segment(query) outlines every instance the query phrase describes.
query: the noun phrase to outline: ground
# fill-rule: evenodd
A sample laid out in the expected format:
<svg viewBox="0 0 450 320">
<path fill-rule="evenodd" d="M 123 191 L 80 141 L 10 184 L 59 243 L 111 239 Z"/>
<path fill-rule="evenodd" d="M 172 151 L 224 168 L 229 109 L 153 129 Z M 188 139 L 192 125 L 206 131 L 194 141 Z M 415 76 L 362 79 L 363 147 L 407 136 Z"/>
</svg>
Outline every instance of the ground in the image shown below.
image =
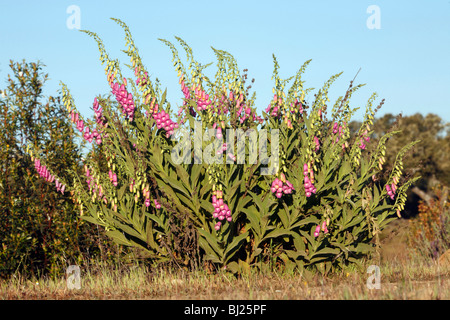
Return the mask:
<svg viewBox="0 0 450 320">
<path fill-rule="evenodd" d="M 380 289 L 368 288 L 368 280 L 370 276 L 365 269 L 361 270 L 354 268 L 326 277 L 318 275 L 308 278 L 301 275 L 274 274 L 264 275 L 257 274 L 247 275 L 237 278 L 228 273 L 208 274 L 202 271 L 190 273 L 176 271 L 170 272 L 162 270 L 147 270 L 138 266 L 124 266 L 116 268 L 100 265 L 97 270 L 81 270 L 81 289 L 68 289 L 66 278 L 54 279 L 24 280 L 16 277 L 5 281 L 0 281 L 0 299 L 193 299 L 198 300 L 213 299 L 239 300 L 254 299 L 258 300 L 303 299 L 450 299 L 450 269 L 448 264 L 444 265 L 432 260 L 419 260 L 410 256 L 406 240 L 408 220 L 400 219 L 389 226 L 380 237 L 382 245 L 380 260 L 365 262 L 365 267 L 374 264 L 379 264 L 381 274 L 380 281 Z"/>
</svg>

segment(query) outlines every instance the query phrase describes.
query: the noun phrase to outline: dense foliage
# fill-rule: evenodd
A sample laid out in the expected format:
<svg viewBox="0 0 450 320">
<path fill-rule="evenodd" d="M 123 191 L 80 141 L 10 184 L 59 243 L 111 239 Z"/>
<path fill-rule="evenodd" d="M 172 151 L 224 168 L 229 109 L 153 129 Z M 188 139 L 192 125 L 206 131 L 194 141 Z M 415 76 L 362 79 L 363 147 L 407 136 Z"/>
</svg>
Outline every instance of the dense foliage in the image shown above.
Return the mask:
<svg viewBox="0 0 450 320">
<path fill-rule="evenodd" d="M 374 120 L 372 139 L 376 140 L 380 138 L 388 132 L 396 130 L 402 130 L 397 134 L 389 139 L 389 147 L 386 151 L 387 167 L 389 169 L 390 165 L 402 147 L 407 143 L 415 139 L 420 139 L 420 143 L 418 143 L 404 159 L 404 164 L 405 172 L 412 176 L 420 176 L 421 178 L 413 184 L 407 193 L 408 197 L 405 207 L 404 217 L 413 217 L 418 214 L 420 205 L 419 202 L 426 203 L 427 206 L 434 206 L 431 202 L 438 195 L 434 193 L 434 188 L 438 186 L 450 186 L 450 124 L 444 122 L 437 114 L 430 113 L 426 115 L 416 114 L 408 116 L 394 115 L 388 113 Z M 353 120 L 350 126 L 354 131 L 360 127 L 361 123 Z"/>
<path fill-rule="evenodd" d="M 67 113 L 58 97 L 50 97 L 45 101 L 42 92 L 48 75 L 42 73 L 43 64 L 39 63 L 11 62 L 10 67 L 13 74 L 8 76 L 8 86 L 1 91 L 0 106 L 0 276 L 6 276 L 19 271 L 23 275 L 34 275 L 41 274 L 60 275 L 69 264 L 81 263 L 82 258 L 95 256 L 106 240 L 97 236 L 98 228 L 79 220 L 69 192 L 58 191 L 36 174 L 37 167 L 25 150 L 26 143 L 39 151 L 39 156 L 45 158 L 47 163 L 55 173 L 64 175 L 71 180 L 74 176 L 65 171 L 70 168 L 74 172 L 81 173 L 81 153 L 72 128 L 67 117 Z"/>
<path fill-rule="evenodd" d="M 355 109 L 350 108 L 350 98 L 362 85 L 352 86 L 329 108 L 328 89 L 341 74 L 333 75 L 315 95 L 312 104 L 306 104 L 306 98 L 312 89 L 305 89 L 302 75 L 309 60 L 289 79 L 280 79 L 278 63 L 274 55 L 273 91 L 274 97 L 261 116 L 257 114 L 254 97 L 245 86 L 246 74 L 241 73 L 233 56 L 227 52 L 213 48 L 217 61 L 217 71 L 212 81 L 204 70 L 212 64 L 202 65 L 195 60 L 191 49 L 181 38 L 175 38 L 186 53 L 188 65 L 182 62 L 174 45 L 166 40 L 160 40 L 171 49 L 183 97 L 182 104 L 175 116 L 157 81 L 153 82 L 142 62 L 128 28 L 121 20 L 113 19 L 124 29 L 129 66 L 134 78 L 124 77 L 118 60 L 110 60 L 100 38 L 94 32 L 84 31 L 97 41 L 112 96 L 98 96 L 93 99 L 94 119 L 85 120 L 75 107 L 74 101 L 66 85 L 62 84 L 63 101 L 73 124 L 86 140 L 102 152 L 103 162 L 87 157 L 82 175 L 69 167 L 66 174 L 53 170 L 52 164 L 31 144 L 29 151 L 43 176 L 58 190 L 73 193 L 81 218 L 105 228 L 107 234 L 118 243 L 139 248 L 154 262 L 172 262 L 180 267 L 195 268 L 200 266 L 242 272 L 250 268 L 317 269 L 325 273 L 357 261 L 376 246 L 379 233 L 389 222 L 401 215 L 406 199 L 406 191 L 417 178 L 409 179 L 403 175 L 403 156 L 417 142 L 409 142 L 398 151 L 390 170 L 386 170 L 386 141 L 400 131 L 387 132 L 374 143 L 371 138 L 375 113 L 383 102 L 374 111 L 375 94 L 368 100 L 365 117 L 355 136 L 350 136 L 349 124 Z"/>
</svg>

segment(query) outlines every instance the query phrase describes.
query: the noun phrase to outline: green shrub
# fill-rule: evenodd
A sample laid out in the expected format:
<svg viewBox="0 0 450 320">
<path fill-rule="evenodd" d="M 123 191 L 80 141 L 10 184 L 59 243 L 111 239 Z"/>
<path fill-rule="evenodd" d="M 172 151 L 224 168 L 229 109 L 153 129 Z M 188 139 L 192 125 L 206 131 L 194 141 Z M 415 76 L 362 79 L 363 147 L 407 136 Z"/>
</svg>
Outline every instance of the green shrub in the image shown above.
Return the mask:
<svg viewBox="0 0 450 320">
<path fill-rule="evenodd" d="M 63 100 L 74 124 L 87 140 L 100 146 L 107 162 L 107 170 L 94 161 L 85 161 L 85 176 L 77 176 L 71 185 L 59 178 L 68 190 L 73 191 L 83 219 L 102 226 L 117 243 L 141 248 L 151 260 L 159 263 L 170 262 L 182 267 L 226 268 L 234 272 L 242 272 L 251 268 L 316 269 L 327 272 L 358 261 L 375 246 L 379 232 L 402 211 L 405 201 L 405 192 L 413 181 L 402 177 L 402 157 L 416 142 L 406 145 L 398 154 L 391 172 L 385 173 L 384 166 L 387 139 L 398 132 L 391 132 L 383 136 L 376 146 L 369 141 L 375 112 L 372 107 L 377 95 L 372 95 L 368 101 L 365 118 L 355 139 L 350 139 L 348 124 L 354 111 L 349 104 L 351 95 L 363 85 L 353 86 L 352 81 L 344 97 L 338 98 L 327 118 L 329 86 L 341 75 L 332 76 L 315 95 L 310 106 L 305 101 L 311 89 L 304 89 L 301 76 L 310 61 L 307 61 L 291 79 L 280 79 L 278 72 L 279 66 L 274 55 L 274 98 L 260 117 L 254 105 L 255 98 L 245 86 L 246 74 L 242 74 L 231 54 L 213 48 L 217 61 L 217 71 L 212 81 L 203 70 L 212 64 L 202 65 L 195 60 L 191 49 L 181 38 L 175 38 L 187 54 L 188 70 L 179 57 L 176 47 L 168 40 L 160 40 L 170 47 L 184 98 L 174 122 L 170 104 L 158 81 L 152 82 L 135 46 L 128 27 L 120 20 L 112 19 L 124 29 L 130 70 L 134 73 L 134 79 L 123 77 L 118 60 L 110 60 L 100 39 L 94 32 L 84 31 L 98 42 L 102 62 L 113 96 L 97 96 L 94 101 L 95 120 L 84 120 L 76 110 L 68 88 L 62 83 Z M 387 186 L 376 181 L 380 174 L 387 174 Z M 249 143 L 241 144 L 245 137 L 238 135 L 239 130 L 249 135 Z M 256 144 L 249 130 L 260 140 Z M 234 130 L 235 136 L 231 138 L 230 130 Z M 227 146 L 223 144 L 227 132 Z M 259 149 L 259 158 L 254 154 Z"/>
<path fill-rule="evenodd" d="M 72 175 L 66 173 L 66 169 L 70 168 L 75 172 L 81 172 L 81 152 L 75 141 L 74 132 L 67 118 L 67 113 L 58 97 L 50 97 L 44 102 L 42 91 L 48 75 L 41 73 L 43 65 L 39 63 L 16 63 L 10 61 L 12 76 L 8 77 L 8 87 L 1 91 L 0 106 L 0 260 L 0 274 L 3 278 L 18 271 L 25 276 L 41 274 L 60 275 L 69 264 L 81 264 L 83 257 L 89 254 L 93 258 L 98 252 L 99 244 L 107 239 L 96 236 L 98 229 L 78 219 L 70 193 L 66 191 L 62 194 L 37 176 L 33 168 L 34 164 L 25 150 L 25 142 L 39 150 L 39 156 L 44 158 L 56 173 L 72 178 Z"/>
</svg>

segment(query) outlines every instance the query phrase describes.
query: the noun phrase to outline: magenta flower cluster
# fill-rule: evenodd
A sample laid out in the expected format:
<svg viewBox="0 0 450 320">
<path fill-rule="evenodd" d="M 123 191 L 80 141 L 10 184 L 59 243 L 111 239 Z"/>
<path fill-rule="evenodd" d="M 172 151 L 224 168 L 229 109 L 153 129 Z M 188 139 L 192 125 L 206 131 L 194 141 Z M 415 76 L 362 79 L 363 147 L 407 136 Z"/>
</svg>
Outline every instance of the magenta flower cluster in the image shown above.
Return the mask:
<svg viewBox="0 0 450 320">
<path fill-rule="evenodd" d="M 218 115 L 223 114 L 227 114 L 229 111 L 227 101 L 227 97 L 225 93 L 222 93 L 219 100 L 217 97 L 215 101 L 217 105 L 214 111 L 216 111 Z M 232 91 L 230 91 L 229 96 L 229 101 L 233 101 L 234 97 L 234 95 Z"/>
<path fill-rule="evenodd" d="M 98 187 L 98 185 L 93 181 L 95 180 L 93 176 L 90 173 L 89 167 L 88 169 L 86 165 L 85 164 L 86 177 L 86 181 L 88 185 L 89 190 L 92 191 L 92 189 L 97 189 Z"/>
<path fill-rule="evenodd" d="M 179 110 L 179 114 L 178 114 L 180 117 L 184 109 L 182 108 L 188 105 L 188 102 L 191 98 L 190 90 L 189 89 L 186 85 L 184 79 L 184 75 L 181 75 L 179 81 L 179 85 L 180 83 L 181 87 L 185 100 L 183 101 L 183 105 Z M 189 112 L 191 116 L 195 117 L 196 115 L 196 113 L 192 106 L 189 106 Z M 181 121 L 183 124 L 186 119 L 186 118 Z"/>
<path fill-rule="evenodd" d="M 343 129 L 345 128 L 346 124 L 344 121 L 343 126 L 337 124 L 339 123 L 335 122 L 333 126 L 333 133 L 336 134 L 338 133 L 339 135 L 337 136 L 335 141 L 333 141 L 333 146 L 334 144 L 334 143 L 338 143 L 341 136 L 344 134 Z M 342 148 L 344 151 L 345 147 L 345 144 L 342 144 Z"/>
<path fill-rule="evenodd" d="M 96 144 L 100 145 L 102 141 L 101 134 L 95 129 L 91 132 L 88 126 L 85 127 L 83 120 L 81 120 L 78 113 L 72 110 L 70 113 L 71 121 L 75 124 L 77 129 L 82 133 L 84 138 L 91 143 L 95 138 Z M 99 108 L 98 100 L 95 97 L 94 102 L 94 108 L 96 120 L 97 124 L 104 124 L 104 118 L 102 114 L 102 108 Z"/>
<path fill-rule="evenodd" d="M 232 220 L 232 217 L 231 212 L 227 204 L 223 202 L 223 198 L 219 198 L 215 195 L 213 195 L 212 198 L 212 203 L 214 208 L 213 217 L 218 219 L 219 221 L 215 226 L 215 230 L 219 230 L 221 226 L 223 220 L 225 219 L 229 222 L 233 221 Z"/>
<path fill-rule="evenodd" d="M 197 111 L 199 112 L 203 110 L 206 110 L 209 105 L 211 105 L 211 100 L 210 102 L 209 96 L 199 85 L 196 89 L 194 86 L 194 91 L 195 97 L 197 101 Z"/>
<path fill-rule="evenodd" d="M 91 143 L 95 138 L 96 143 L 99 145 L 100 145 L 102 141 L 100 133 L 95 129 L 91 133 L 89 127 L 86 126 L 85 131 L 83 135 L 84 138 Z"/>
<path fill-rule="evenodd" d="M 167 113 L 163 110 L 159 112 L 153 113 L 153 117 L 156 121 L 157 128 L 159 129 L 163 128 L 166 132 L 166 137 L 168 137 L 173 134 L 174 130 L 178 128 L 179 127 L 178 123 L 172 121 L 170 118 L 169 114 Z"/>
<path fill-rule="evenodd" d="M 95 179 L 94 178 L 91 174 L 89 169 L 85 164 L 84 168 L 86 172 L 86 180 L 88 185 L 89 191 L 93 192 L 94 194 L 98 194 L 98 197 L 102 199 L 106 205 L 108 201 L 106 197 L 103 192 L 104 191 L 103 187 L 99 184 L 95 183 Z"/>
<path fill-rule="evenodd" d="M 219 125 L 218 128 L 216 123 L 213 124 L 213 129 L 216 129 L 216 138 L 219 140 L 223 138 L 222 129 Z"/>
<path fill-rule="evenodd" d="M 392 201 L 395 197 L 395 193 L 397 188 L 395 183 L 392 183 L 391 186 L 388 184 L 386 185 L 386 189 L 388 194 Z"/>
<path fill-rule="evenodd" d="M 135 67 L 135 76 L 137 77 L 136 84 L 137 85 L 142 87 L 143 86 L 147 84 L 148 78 L 148 72 L 145 72 L 143 77 L 138 77 L 139 71 L 140 71 L 138 67 Z"/>
<path fill-rule="evenodd" d="M 319 140 L 317 136 L 314 136 L 315 150 L 316 153 L 320 148 L 320 144 Z"/>
<path fill-rule="evenodd" d="M 143 195 L 145 199 L 144 204 L 147 206 L 145 207 L 149 207 L 151 203 L 150 196 L 150 191 L 147 186 L 143 191 Z M 156 209 L 160 209 L 161 208 L 161 204 L 155 199 L 153 201 L 156 208 Z"/>
<path fill-rule="evenodd" d="M 65 194 L 64 193 L 66 186 L 57 180 L 55 181 L 55 180 L 55 176 L 50 173 L 46 167 L 46 166 L 41 164 L 39 159 L 35 158 L 34 163 L 36 171 L 37 171 L 41 178 L 45 179 L 48 182 L 53 182 L 54 180 L 56 186 L 57 192 L 61 192 L 61 194 Z"/>
<path fill-rule="evenodd" d="M 127 91 L 125 86 L 124 84 L 120 85 L 118 84 L 120 83 L 116 82 L 112 84 L 111 85 L 112 93 L 115 95 L 116 99 L 120 104 L 123 107 L 122 112 L 129 118 L 127 119 L 133 120 L 135 107 L 132 94 Z"/>
<path fill-rule="evenodd" d="M 158 199 L 154 199 L 154 202 L 156 209 L 160 209 L 161 208 L 161 204 L 156 200 Z"/>
<path fill-rule="evenodd" d="M 272 104 L 269 104 L 267 108 L 265 110 L 266 113 L 269 113 L 270 111 L 270 115 L 273 117 L 277 117 L 279 112 L 279 105 L 281 105 L 281 98 L 278 98 L 276 94 L 274 96 L 273 103 L 273 107 L 272 109 Z"/>
<path fill-rule="evenodd" d="M 359 148 L 363 150 L 366 148 L 366 144 L 363 142 L 367 142 L 371 139 L 370 138 L 368 135 L 368 130 L 365 130 L 361 138 L 360 139 L 360 144 Z"/>
<path fill-rule="evenodd" d="M 94 99 L 93 107 L 95 115 L 95 120 L 98 126 L 105 127 L 106 123 L 106 120 L 104 116 L 103 115 L 103 111 L 102 107 L 99 106 L 99 103 L 96 97 Z"/>
<path fill-rule="evenodd" d="M 277 198 L 281 198 L 283 194 L 290 194 L 295 190 L 293 187 L 292 183 L 291 183 L 287 180 L 286 179 L 283 173 L 281 173 L 281 178 L 275 178 L 275 179 L 272 183 L 271 188 L 271 192 L 274 193 Z"/>
<path fill-rule="evenodd" d="M 217 151 L 217 155 L 223 154 L 226 150 L 227 152 L 227 143 L 223 143 L 222 147 Z"/>
<path fill-rule="evenodd" d="M 320 226 L 320 224 L 317 225 L 314 233 L 314 237 L 318 237 L 320 233 L 321 229 L 326 235 L 329 232 L 327 228 L 327 222 L 325 219 Z"/>
<path fill-rule="evenodd" d="M 304 167 L 304 185 L 306 196 L 309 197 L 317 192 L 317 190 L 314 185 L 312 180 L 313 178 L 313 174 L 311 179 L 310 180 L 310 171 L 307 164 L 305 162 Z"/>
<path fill-rule="evenodd" d="M 260 122 L 261 124 L 264 120 L 254 112 L 248 105 L 249 104 L 244 103 L 244 98 L 242 92 L 237 99 L 236 104 L 236 105 L 237 110 L 238 108 L 237 115 L 239 115 L 239 120 L 241 124 L 246 120 L 250 118 L 254 119 Z M 230 91 L 230 97 L 233 98 L 229 100 L 233 100 L 234 96 Z M 270 109 L 270 104 L 269 107 Z"/>
<path fill-rule="evenodd" d="M 185 84 L 184 78 L 183 74 L 180 78 L 179 83 L 180 81 L 182 91 L 186 100 L 184 101 L 184 105 L 186 105 L 188 100 L 191 98 L 189 89 Z"/>
<path fill-rule="evenodd" d="M 70 114 L 71 116 L 71 121 L 75 124 L 77 129 L 81 132 L 83 132 L 84 128 L 84 124 L 83 120 L 79 118 L 79 114 L 76 112 L 72 110 Z"/>
<path fill-rule="evenodd" d="M 113 173 L 110 169 L 109 171 L 109 177 L 111 184 L 112 182 L 114 186 L 117 187 L 117 177 L 116 173 Z"/>
<path fill-rule="evenodd" d="M 227 143 L 223 143 L 222 147 L 217 150 L 217 155 L 220 155 L 227 151 L 228 146 Z M 236 156 L 234 155 L 230 152 L 229 153 L 228 151 L 227 156 L 234 161 L 236 161 Z"/>
<path fill-rule="evenodd" d="M 291 113 L 294 113 L 297 108 L 298 110 L 298 111 L 301 115 L 304 111 L 301 101 L 300 103 L 297 99 L 295 99 L 294 104 L 294 110 L 291 111 Z M 292 107 L 292 104 L 291 105 Z"/>
</svg>

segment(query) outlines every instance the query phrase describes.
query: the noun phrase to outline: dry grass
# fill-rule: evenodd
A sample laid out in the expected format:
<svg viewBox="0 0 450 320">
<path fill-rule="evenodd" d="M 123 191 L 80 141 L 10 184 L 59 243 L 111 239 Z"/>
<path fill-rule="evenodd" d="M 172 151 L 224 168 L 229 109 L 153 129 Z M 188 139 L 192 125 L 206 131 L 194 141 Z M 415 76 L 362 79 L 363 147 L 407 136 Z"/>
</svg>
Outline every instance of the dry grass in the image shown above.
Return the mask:
<svg viewBox="0 0 450 320">
<path fill-rule="evenodd" d="M 11 279 L 0 283 L 0 298 L 5 299 L 190 299 L 201 300 L 210 299 L 214 300 L 221 299 L 261 299 L 265 300 L 292 299 L 450 299 L 450 269 L 443 270 L 437 265 L 381 265 L 381 288 L 369 290 L 366 285 L 368 274 L 355 270 L 327 277 L 317 275 L 308 280 L 300 275 L 273 274 L 265 275 L 252 274 L 236 278 L 229 274 L 221 273 L 210 275 L 200 272 L 185 274 L 178 272 L 167 272 L 162 270 L 150 272 L 143 267 L 126 268 L 122 270 L 106 270 L 102 273 L 81 272 L 81 289 L 67 289 L 66 279 L 53 280 L 49 279 L 31 280 Z"/>
<path fill-rule="evenodd" d="M 55 279 L 24 280 L 18 277 L 0 281 L 0 299 L 161 299 L 230 300 L 243 299 L 267 300 L 298 299 L 450 299 L 450 268 L 439 265 L 435 262 L 422 259 L 408 257 L 405 245 L 401 238 L 401 232 L 394 232 L 393 236 L 385 238 L 381 259 L 379 263 L 381 274 L 381 289 L 368 289 L 366 284 L 369 276 L 365 269 L 371 264 L 378 264 L 368 260 L 361 270 L 352 268 L 327 277 L 316 275 L 308 277 L 298 274 L 293 275 L 276 273 L 268 274 L 250 274 L 237 278 L 228 273 L 207 274 L 201 271 L 190 273 L 162 270 L 150 270 L 138 265 L 113 267 L 100 264 L 94 269 L 81 271 L 81 289 L 68 290 L 65 278 Z"/>
</svg>

